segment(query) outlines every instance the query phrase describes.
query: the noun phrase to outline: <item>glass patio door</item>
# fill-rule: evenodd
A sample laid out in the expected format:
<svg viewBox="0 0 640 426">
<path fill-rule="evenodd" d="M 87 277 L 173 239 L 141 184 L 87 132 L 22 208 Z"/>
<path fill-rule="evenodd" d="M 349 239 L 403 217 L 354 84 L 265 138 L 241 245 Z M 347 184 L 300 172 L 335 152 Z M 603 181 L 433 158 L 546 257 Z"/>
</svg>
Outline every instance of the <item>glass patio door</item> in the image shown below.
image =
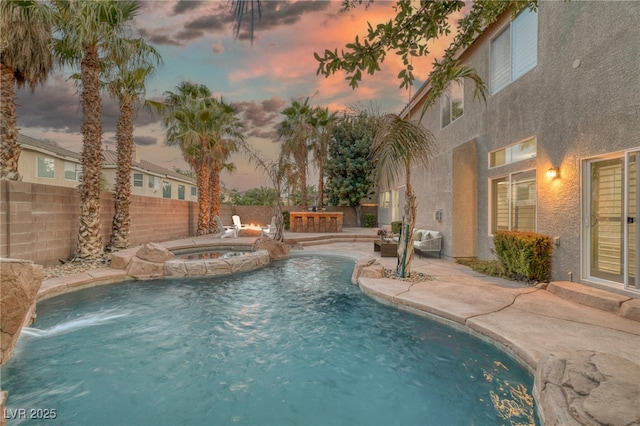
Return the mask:
<svg viewBox="0 0 640 426">
<path fill-rule="evenodd" d="M 587 189 L 585 222 L 586 228 L 586 277 L 620 284 L 629 289 L 640 290 L 639 279 L 636 272 L 640 269 L 637 248 L 639 246 L 640 230 L 637 224 L 637 217 L 639 197 L 638 176 L 640 172 L 637 164 L 640 151 L 632 151 L 620 156 L 611 158 L 592 160 L 586 164 Z"/>
</svg>

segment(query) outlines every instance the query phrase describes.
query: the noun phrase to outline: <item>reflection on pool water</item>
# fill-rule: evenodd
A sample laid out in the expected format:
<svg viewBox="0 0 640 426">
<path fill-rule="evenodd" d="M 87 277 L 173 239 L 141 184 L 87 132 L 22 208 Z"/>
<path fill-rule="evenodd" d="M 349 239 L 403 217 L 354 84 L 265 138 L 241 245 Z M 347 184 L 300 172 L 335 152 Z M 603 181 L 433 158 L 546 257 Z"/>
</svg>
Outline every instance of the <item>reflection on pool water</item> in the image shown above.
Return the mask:
<svg viewBox="0 0 640 426">
<path fill-rule="evenodd" d="M 237 257 L 246 255 L 252 252 L 246 251 L 242 251 L 222 249 L 205 249 L 207 250 L 180 252 L 176 253 L 176 259 L 192 260 L 215 259 L 225 259 Z"/>
<path fill-rule="evenodd" d="M 484 342 L 434 322 L 379 304 L 361 293 L 349 280 L 354 262 L 328 257 L 296 257 L 258 271 L 232 276 L 134 282 L 87 289 L 50 299 L 38 305 L 38 321 L 21 336 L 14 356 L 3 370 L 3 388 L 10 392 L 6 409 L 29 408 L 56 409 L 56 418 L 46 424 L 85 425 L 209 425 L 213 424 L 306 425 L 466 425 L 535 424 L 535 414 L 531 395 L 532 377 L 512 359 Z"/>
</svg>

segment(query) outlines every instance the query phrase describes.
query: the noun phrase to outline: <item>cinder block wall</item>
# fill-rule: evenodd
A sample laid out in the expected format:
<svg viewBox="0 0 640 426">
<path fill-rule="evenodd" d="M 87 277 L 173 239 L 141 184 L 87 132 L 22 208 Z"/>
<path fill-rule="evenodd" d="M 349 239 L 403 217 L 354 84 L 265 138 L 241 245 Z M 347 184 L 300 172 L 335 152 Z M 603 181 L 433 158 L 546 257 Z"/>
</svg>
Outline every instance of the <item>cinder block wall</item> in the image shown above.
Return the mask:
<svg viewBox="0 0 640 426">
<path fill-rule="evenodd" d="M 60 259 L 69 259 L 76 250 L 79 212 L 79 195 L 77 189 L 31 183 L 8 181 L 0 181 L 0 257 L 29 260 L 47 266 L 57 265 Z M 138 196 L 132 196 L 130 210 L 131 217 L 130 242 L 133 247 L 150 241 L 161 242 L 195 235 L 197 228 L 198 210 L 197 203 L 187 201 Z M 232 215 L 238 214 L 243 224 L 269 225 L 274 212 L 273 207 L 264 206 L 235 206 L 221 205 L 220 216 L 224 225 L 232 225 Z M 105 246 L 109 241 L 114 210 L 113 193 L 103 193 L 101 197 L 101 233 Z M 343 227 L 356 227 L 355 209 L 348 207 L 328 207 L 328 211 L 344 212 Z M 376 206 L 363 206 L 363 214 L 377 214 Z M 283 211 L 302 211 L 298 206 L 284 206 Z"/>
<path fill-rule="evenodd" d="M 0 183 L 0 257 L 23 259 L 47 266 L 58 264 L 60 259 L 69 259 L 76 250 L 79 212 L 79 195 L 76 189 L 23 182 L 4 181 Z M 197 223 L 197 204 L 192 202 L 137 196 L 132 195 L 130 241 L 133 246 L 152 241 L 162 241 L 187 237 L 195 234 Z M 111 233 L 111 224 L 114 212 L 113 193 L 103 193 L 101 197 L 101 232 L 104 244 L 108 243 Z"/>
</svg>

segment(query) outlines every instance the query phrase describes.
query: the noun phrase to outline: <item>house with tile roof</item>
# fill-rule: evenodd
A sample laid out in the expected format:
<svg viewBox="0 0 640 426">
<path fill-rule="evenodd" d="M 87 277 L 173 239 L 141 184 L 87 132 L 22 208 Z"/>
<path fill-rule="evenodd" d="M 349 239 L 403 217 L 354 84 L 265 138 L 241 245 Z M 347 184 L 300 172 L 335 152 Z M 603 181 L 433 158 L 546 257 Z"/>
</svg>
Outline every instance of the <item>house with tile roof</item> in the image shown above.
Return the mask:
<svg viewBox="0 0 640 426">
<path fill-rule="evenodd" d="M 82 173 L 81 158 L 80 154 L 66 149 L 49 142 L 39 140 L 20 134 L 18 138 L 18 142 L 22 148 L 18 169 L 24 182 L 36 183 L 67 187 L 77 187 Z M 137 151 L 132 164 L 132 195 L 192 201 L 197 201 L 197 188 L 195 180 L 189 177 L 139 158 Z M 103 177 L 105 191 L 112 191 L 115 184 L 117 167 L 117 152 L 110 150 L 104 150 Z"/>
<path fill-rule="evenodd" d="M 412 169 L 412 182 L 418 198 L 417 226 L 443 233 L 442 257 L 494 259 L 493 234 L 501 230 L 531 231 L 552 237 L 555 244 L 552 267 L 552 280 L 577 282 L 638 297 L 640 293 L 640 228 L 638 224 L 640 205 L 640 72 L 640 2 L 539 2 L 536 12 L 526 9 L 514 18 L 507 12 L 481 33 L 469 47 L 459 53 L 459 63 L 474 68 L 489 88 L 486 101 L 474 99 L 472 82 L 452 83 L 436 103 L 424 113 L 421 122 L 437 138 L 439 150 L 429 167 Z M 402 219 L 404 196 L 403 182 L 380 190 L 378 219 L 383 224 Z M 402 113 L 404 117 L 419 119 L 430 85 L 428 80 L 414 95 Z"/>
</svg>

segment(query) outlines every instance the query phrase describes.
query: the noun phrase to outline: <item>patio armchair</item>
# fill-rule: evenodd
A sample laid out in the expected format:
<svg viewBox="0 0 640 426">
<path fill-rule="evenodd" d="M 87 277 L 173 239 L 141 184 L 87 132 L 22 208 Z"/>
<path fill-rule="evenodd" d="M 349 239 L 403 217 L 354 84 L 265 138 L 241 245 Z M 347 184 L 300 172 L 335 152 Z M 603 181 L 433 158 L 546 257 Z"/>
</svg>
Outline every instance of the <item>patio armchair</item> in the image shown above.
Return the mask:
<svg viewBox="0 0 640 426">
<path fill-rule="evenodd" d="M 422 229 L 416 229 L 414 232 L 414 240 L 413 244 L 414 252 L 418 253 L 421 258 L 423 253 L 437 253 L 439 258 L 441 258 L 442 244 L 442 234 L 438 231 Z"/>
<path fill-rule="evenodd" d="M 232 215 L 232 220 L 235 227 L 239 230 L 243 229 L 247 229 L 249 226 L 246 224 L 242 224 L 241 221 L 240 217 L 237 215 Z"/>
<path fill-rule="evenodd" d="M 219 235 L 221 239 L 233 236 L 234 238 L 238 236 L 238 230 L 236 226 L 224 226 L 219 216 L 215 215 L 214 219 L 217 225 L 217 227 L 219 231 L 217 235 Z"/>
<path fill-rule="evenodd" d="M 270 238 L 274 238 L 276 233 L 276 220 L 275 216 L 273 216 L 271 222 L 268 226 L 263 227 L 262 231 L 263 235 L 264 235 Z"/>
</svg>

